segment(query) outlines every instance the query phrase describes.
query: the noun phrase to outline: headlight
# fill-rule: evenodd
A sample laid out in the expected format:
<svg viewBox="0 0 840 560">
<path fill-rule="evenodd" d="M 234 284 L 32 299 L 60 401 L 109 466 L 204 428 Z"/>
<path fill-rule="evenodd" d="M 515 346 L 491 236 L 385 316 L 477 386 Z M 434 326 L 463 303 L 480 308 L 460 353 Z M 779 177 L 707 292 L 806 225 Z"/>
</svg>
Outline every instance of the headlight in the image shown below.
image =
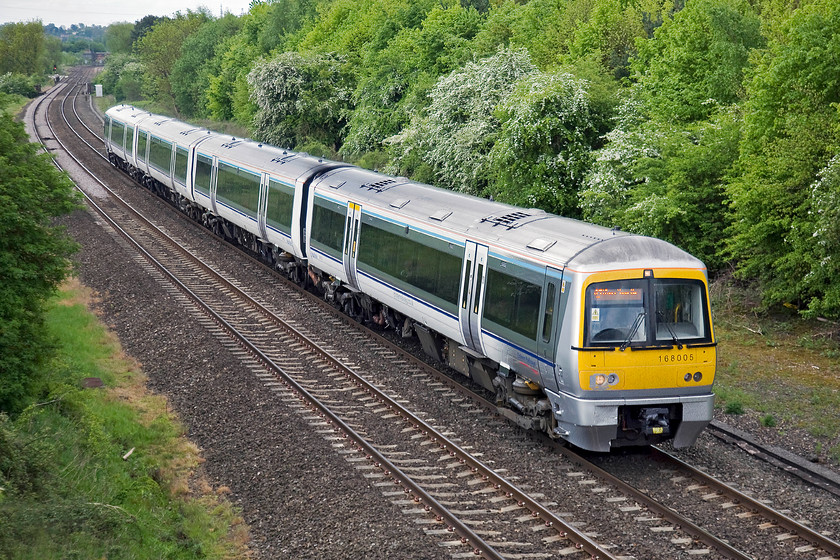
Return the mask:
<svg viewBox="0 0 840 560">
<path fill-rule="evenodd" d="M 619 382 L 619 376 L 615 373 L 610 373 L 608 374 L 602 373 L 590 375 L 590 389 L 607 389 L 615 385 Z"/>
</svg>

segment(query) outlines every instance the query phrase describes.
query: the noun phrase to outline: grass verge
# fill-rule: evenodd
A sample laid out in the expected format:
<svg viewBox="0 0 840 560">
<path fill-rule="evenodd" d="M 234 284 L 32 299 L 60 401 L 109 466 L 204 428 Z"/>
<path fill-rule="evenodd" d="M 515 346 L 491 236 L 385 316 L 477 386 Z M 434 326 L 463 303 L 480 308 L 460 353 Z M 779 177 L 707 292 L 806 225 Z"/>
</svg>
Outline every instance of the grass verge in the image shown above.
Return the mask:
<svg viewBox="0 0 840 560">
<path fill-rule="evenodd" d="M 225 489 L 214 491 L 199 475 L 201 460 L 198 449 L 184 437 L 184 429 L 168 409 L 165 399 L 147 392 L 140 367 L 121 352 L 118 342 L 86 308 L 87 291 L 77 283 L 70 283 L 51 307 L 47 323 L 60 348 L 48 381 L 49 397 L 12 419 L 0 412 L 0 558 L 16 559 L 73 558 L 146 559 L 247 558 L 247 530 L 237 512 L 224 497 Z M 86 378 L 102 379 L 104 388 L 84 388 Z"/>
<path fill-rule="evenodd" d="M 758 312 L 744 294 L 730 285 L 713 286 L 712 294 L 718 350 L 718 368 L 715 383 L 716 405 L 729 415 L 755 414 L 761 429 L 778 431 L 780 435 L 796 430 L 807 436 L 815 454 L 840 465 L 840 345 L 838 341 L 840 325 L 830 322 L 804 319 L 794 310 L 782 308 L 773 312 Z"/>
</svg>

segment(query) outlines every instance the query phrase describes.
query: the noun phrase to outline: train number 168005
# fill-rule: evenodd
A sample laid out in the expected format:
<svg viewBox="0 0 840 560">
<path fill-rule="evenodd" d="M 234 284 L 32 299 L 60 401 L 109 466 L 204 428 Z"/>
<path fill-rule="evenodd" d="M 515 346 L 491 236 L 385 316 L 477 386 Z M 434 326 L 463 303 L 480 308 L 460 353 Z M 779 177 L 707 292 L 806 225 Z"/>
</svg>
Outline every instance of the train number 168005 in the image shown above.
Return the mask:
<svg viewBox="0 0 840 560">
<path fill-rule="evenodd" d="M 683 363 L 690 362 L 694 361 L 694 353 L 678 353 L 676 354 L 670 354 L 660 355 L 659 359 L 661 363 Z"/>
</svg>

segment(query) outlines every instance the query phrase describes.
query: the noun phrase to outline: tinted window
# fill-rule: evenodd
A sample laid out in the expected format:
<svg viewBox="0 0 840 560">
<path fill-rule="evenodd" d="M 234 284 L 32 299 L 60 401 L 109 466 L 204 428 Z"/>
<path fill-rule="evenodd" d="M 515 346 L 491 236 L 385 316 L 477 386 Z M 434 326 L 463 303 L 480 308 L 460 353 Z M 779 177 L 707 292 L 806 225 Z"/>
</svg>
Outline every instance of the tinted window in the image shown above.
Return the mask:
<svg viewBox="0 0 840 560">
<path fill-rule="evenodd" d="M 311 231 L 311 246 L 318 248 L 324 252 L 340 260 L 343 244 L 344 227 L 346 219 L 346 208 L 339 204 L 316 197 L 314 202 Z"/>
<path fill-rule="evenodd" d="M 458 246 L 450 248 L 448 243 L 427 235 L 371 216 L 365 215 L 362 224 L 357 261 L 367 272 L 371 269 L 404 289 L 419 290 L 433 296 L 430 300 L 453 313 L 457 312 L 463 249 Z"/>
<path fill-rule="evenodd" d="M 521 269 L 509 263 L 504 263 L 505 270 L 502 270 L 502 262 L 496 259 L 491 259 L 487 276 L 484 311 L 484 318 L 531 341 L 536 341 L 540 311 L 542 286 L 523 279 L 527 274 Z"/>
<path fill-rule="evenodd" d="M 146 162 L 146 156 L 148 137 L 148 132 L 140 131 L 138 137 L 137 158 L 142 162 Z"/>
<path fill-rule="evenodd" d="M 195 190 L 210 196 L 210 192 L 212 169 L 212 158 L 199 154 L 198 153 L 195 171 Z"/>
<path fill-rule="evenodd" d="M 149 150 L 149 161 L 150 165 L 169 176 L 170 174 L 172 144 L 152 135 Z"/>
<path fill-rule="evenodd" d="M 216 198 L 228 205 L 252 217 L 256 217 L 259 201 L 260 175 L 244 169 L 222 162 L 218 162 Z"/>
<path fill-rule="evenodd" d="M 701 338 L 705 339 L 709 338 L 706 319 L 706 306 L 704 285 L 698 281 L 678 280 L 657 280 L 655 284 L 655 297 L 656 337 L 657 341 L 672 341 L 675 337 L 681 341 Z"/>
<path fill-rule="evenodd" d="M 292 213 L 294 204 L 294 188 L 270 178 L 267 201 L 266 220 L 269 225 L 288 234 L 292 233 L 291 232 Z"/>
<path fill-rule="evenodd" d="M 133 153 L 134 145 L 134 126 L 126 125 L 125 143 L 124 147 L 129 153 Z"/>
<path fill-rule="evenodd" d="M 683 279 L 660 279 L 642 280 L 638 279 L 595 283 L 586 288 L 586 344 L 605 345 L 639 344 L 656 345 L 687 342 L 707 342 L 712 340 L 707 320 L 708 308 L 704 283 L 699 281 Z"/>
<path fill-rule="evenodd" d="M 175 166 L 174 174 L 177 181 L 182 184 L 186 184 L 187 163 L 188 157 L 188 150 L 179 146 L 176 147 Z"/>
<path fill-rule="evenodd" d="M 111 135 L 111 139 L 112 143 L 124 149 L 124 143 L 125 125 L 118 121 L 114 120 L 112 123 Z"/>
</svg>

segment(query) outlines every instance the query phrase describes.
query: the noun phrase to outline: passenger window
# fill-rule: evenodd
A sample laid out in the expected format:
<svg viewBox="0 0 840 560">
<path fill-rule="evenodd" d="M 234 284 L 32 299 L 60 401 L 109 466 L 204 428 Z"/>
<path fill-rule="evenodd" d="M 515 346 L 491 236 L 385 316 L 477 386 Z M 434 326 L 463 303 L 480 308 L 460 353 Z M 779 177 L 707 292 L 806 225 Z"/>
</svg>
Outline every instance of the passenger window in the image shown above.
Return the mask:
<svg viewBox="0 0 840 560">
<path fill-rule="evenodd" d="M 479 310 L 480 304 L 480 297 L 481 284 L 484 274 L 484 264 L 479 264 L 476 277 L 476 282 L 473 293 L 474 299 L 475 304 L 474 305 L 473 313 L 477 314 Z"/>
<path fill-rule="evenodd" d="M 546 301 L 544 317 L 542 337 L 543 342 L 550 342 L 551 338 L 551 333 L 553 324 L 554 308 L 555 292 L 556 288 L 554 283 L 549 283 L 546 292 Z"/>
<path fill-rule="evenodd" d="M 473 261 L 468 259 L 465 270 L 464 275 L 462 290 L 462 300 L 461 307 L 465 310 L 467 307 L 468 296 L 469 286 L 469 280 L 472 269 Z"/>
</svg>

